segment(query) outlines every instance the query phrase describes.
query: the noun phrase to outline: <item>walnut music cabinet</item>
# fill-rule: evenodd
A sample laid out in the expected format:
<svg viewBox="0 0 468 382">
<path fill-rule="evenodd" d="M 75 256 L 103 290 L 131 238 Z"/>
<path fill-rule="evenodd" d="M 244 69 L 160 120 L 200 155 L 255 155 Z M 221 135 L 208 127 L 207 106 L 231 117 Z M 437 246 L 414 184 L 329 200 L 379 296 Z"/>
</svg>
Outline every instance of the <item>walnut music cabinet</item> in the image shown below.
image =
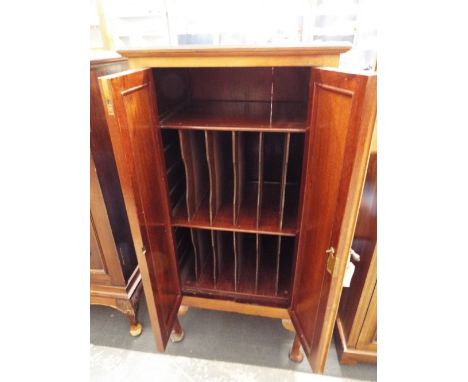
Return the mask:
<svg viewBox="0 0 468 382">
<path fill-rule="evenodd" d="M 339 57 L 349 46 L 318 45 L 306 47 L 250 48 L 179 48 L 175 49 L 118 51 L 129 60 L 130 70 L 99 78 L 113 148 L 158 351 L 164 351 L 169 338 L 176 342 L 184 336 L 176 315 L 191 306 L 282 319 L 285 327 L 296 332 L 289 358 L 296 361 L 302 360 L 301 345 L 314 372 L 323 373 L 337 312 L 366 170 L 375 114 L 376 75 L 372 73 L 349 73 L 338 70 Z"/>
</svg>

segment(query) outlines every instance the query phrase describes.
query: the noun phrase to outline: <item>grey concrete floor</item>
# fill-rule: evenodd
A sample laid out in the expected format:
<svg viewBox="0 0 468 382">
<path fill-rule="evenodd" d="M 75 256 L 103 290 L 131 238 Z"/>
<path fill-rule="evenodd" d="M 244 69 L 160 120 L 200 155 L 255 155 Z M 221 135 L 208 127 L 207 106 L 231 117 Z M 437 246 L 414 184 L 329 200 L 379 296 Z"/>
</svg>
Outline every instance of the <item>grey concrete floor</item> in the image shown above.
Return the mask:
<svg viewBox="0 0 468 382">
<path fill-rule="evenodd" d="M 307 359 L 299 364 L 289 361 L 288 354 L 294 335 L 283 328 L 280 320 L 222 312 L 211 311 L 191 308 L 180 320 L 185 332 L 185 337 L 182 342 L 174 344 L 169 342 L 165 353 L 171 355 L 194 357 L 209 360 L 214 360 L 301 371 L 311 373 Z M 144 295 L 142 295 L 139 308 L 138 317 L 143 326 L 143 333 L 138 337 L 131 337 L 128 331 L 128 321 L 126 317 L 116 310 L 102 306 L 91 306 L 90 313 L 90 342 L 94 345 L 106 346 L 151 353 L 156 353 L 155 341 L 151 331 Z M 330 349 L 324 375 L 347 378 L 376 381 L 377 377 L 377 369 L 376 365 L 360 364 L 349 366 L 339 364 L 334 343 L 332 343 Z"/>
</svg>

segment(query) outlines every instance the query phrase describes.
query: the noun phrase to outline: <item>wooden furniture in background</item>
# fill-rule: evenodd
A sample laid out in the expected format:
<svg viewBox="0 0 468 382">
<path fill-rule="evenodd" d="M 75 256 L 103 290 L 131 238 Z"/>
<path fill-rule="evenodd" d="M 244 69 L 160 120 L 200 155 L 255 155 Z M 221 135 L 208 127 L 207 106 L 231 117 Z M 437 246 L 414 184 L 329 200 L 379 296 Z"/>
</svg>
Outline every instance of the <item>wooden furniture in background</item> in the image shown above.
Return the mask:
<svg viewBox="0 0 468 382">
<path fill-rule="evenodd" d="M 364 362 L 377 363 L 377 357 L 377 153 L 373 152 L 370 157 L 365 184 L 352 247 L 360 256 L 360 260 L 356 265 L 355 273 L 350 286 L 343 291 L 336 323 L 335 342 L 340 362 L 344 364 L 353 364 L 357 362 Z"/>
<path fill-rule="evenodd" d="M 127 69 L 127 61 L 123 58 L 108 59 L 91 61 L 90 82 L 91 97 L 90 130 L 91 155 L 90 182 L 90 225 L 91 229 L 90 258 L 90 304 L 99 304 L 116 308 L 127 316 L 130 322 L 130 334 L 136 336 L 141 333 L 142 327 L 136 316 L 139 297 L 142 287 L 141 280 L 130 230 L 119 181 L 97 80 L 99 76 Z"/>
<path fill-rule="evenodd" d="M 163 351 L 174 328 L 173 339 L 180 340 L 183 334 L 176 316 L 180 307 L 199 307 L 282 319 L 285 327 L 297 331 L 289 358 L 300 362 L 300 343 L 313 369 L 318 374 L 323 371 L 332 335 L 362 189 L 373 127 L 376 80 L 374 73 L 349 74 L 333 68 L 323 69 L 320 65 L 338 65 L 339 55 L 350 47 L 321 45 L 316 47 L 231 49 L 221 48 L 118 52 L 128 57 L 131 70 L 99 78 L 109 129 L 133 239 L 144 286 L 148 309 L 158 350 Z"/>
</svg>

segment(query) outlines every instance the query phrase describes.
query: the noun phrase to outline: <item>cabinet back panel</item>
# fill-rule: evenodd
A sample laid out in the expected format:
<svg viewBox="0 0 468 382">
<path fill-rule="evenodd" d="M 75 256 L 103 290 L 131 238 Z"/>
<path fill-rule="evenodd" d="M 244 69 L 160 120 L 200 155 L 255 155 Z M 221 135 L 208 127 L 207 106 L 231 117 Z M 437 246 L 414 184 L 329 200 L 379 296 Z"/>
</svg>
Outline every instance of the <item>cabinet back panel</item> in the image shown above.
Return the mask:
<svg viewBox="0 0 468 382">
<path fill-rule="evenodd" d="M 299 102 L 307 103 L 310 77 L 310 67 L 273 67 L 273 102 Z"/>
<path fill-rule="evenodd" d="M 158 110 L 161 118 L 182 104 L 190 99 L 190 79 L 188 70 L 184 68 L 160 68 L 158 69 L 153 69 L 153 76 L 156 90 Z"/>
<path fill-rule="evenodd" d="M 264 165 L 264 182 L 271 182 L 280 183 L 282 174 L 282 163 L 284 151 L 284 134 L 280 133 L 268 133 L 264 135 L 264 159 L 263 157 Z"/>
<path fill-rule="evenodd" d="M 206 100 L 227 101 L 257 101 L 270 102 L 271 96 L 272 74 L 272 67 L 266 68 L 193 68 L 189 69 L 192 93 L 192 99 L 196 101 Z"/>
<path fill-rule="evenodd" d="M 308 83 L 310 75 L 310 68 L 302 67 L 278 67 L 230 68 L 153 68 L 158 99 L 158 106 L 161 120 L 164 120 L 163 127 L 202 126 L 230 129 L 230 127 L 240 129 L 275 128 L 280 129 L 285 128 L 302 130 L 306 128 L 308 96 Z"/>
<path fill-rule="evenodd" d="M 304 150 L 304 134 L 296 133 L 292 133 L 290 140 L 289 155 L 287 173 L 287 183 L 292 184 L 300 185 L 302 169 L 303 158 Z"/>
</svg>

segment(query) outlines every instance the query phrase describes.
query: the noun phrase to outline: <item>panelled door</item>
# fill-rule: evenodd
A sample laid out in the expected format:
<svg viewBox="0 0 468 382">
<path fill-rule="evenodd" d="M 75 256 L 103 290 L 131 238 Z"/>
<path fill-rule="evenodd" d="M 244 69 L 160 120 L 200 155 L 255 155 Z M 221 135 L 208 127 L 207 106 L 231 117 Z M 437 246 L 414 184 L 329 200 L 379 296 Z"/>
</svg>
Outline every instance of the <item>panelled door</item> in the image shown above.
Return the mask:
<svg viewBox="0 0 468 382">
<path fill-rule="evenodd" d="M 332 334 L 342 288 L 344 272 L 348 258 L 363 185 L 375 114 L 376 75 L 343 73 L 335 69 L 312 68 L 309 101 L 309 130 L 306 137 L 306 150 L 303 168 L 303 197 L 294 284 L 290 312 L 291 318 L 309 361 L 314 372 L 323 372 Z"/>
<path fill-rule="evenodd" d="M 182 297 L 170 223 L 169 203 L 167 199 L 167 181 L 163 170 L 164 166 L 163 147 L 161 142 L 155 90 L 151 69 L 143 69 L 127 71 L 103 77 L 99 80 L 117 166 L 143 283 L 153 331 L 159 351 L 164 351 L 175 321 Z"/>
<path fill-rule="evenodd" d="M 118 258 L 118 254 L 106 208 L 93 157 L 91 154 L 90 159 L 90 279 L 92 283 L 96 284 L 104 285 L 125 286 L 125 281 Z"/>
</svg>

